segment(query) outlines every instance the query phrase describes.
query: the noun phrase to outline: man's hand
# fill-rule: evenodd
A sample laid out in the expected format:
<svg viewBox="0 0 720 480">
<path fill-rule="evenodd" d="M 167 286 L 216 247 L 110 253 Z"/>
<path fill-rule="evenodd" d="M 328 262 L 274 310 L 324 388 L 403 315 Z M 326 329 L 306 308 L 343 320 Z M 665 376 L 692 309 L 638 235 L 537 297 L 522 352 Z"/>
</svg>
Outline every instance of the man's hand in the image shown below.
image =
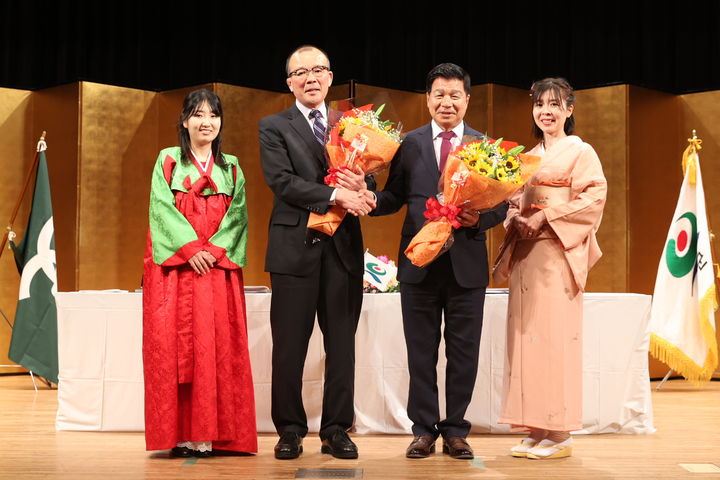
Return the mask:
<svg viewBox="0 0 720 480">
<path fill-rule="evenodd" d="M 463 210 L 454 218 L 464 227 L 477 227 L 479 220 L 479 215 L 477 211 L 471 210 Z"/>
<path fill-rule="evenodd" d="M 338 187 L 335 198 L 335 203 L 345 209 L 354 216 L 363 216 L 369 213 L 372 209 L 370 201 L 364 192 L 356 192 L 340 188 Z"/>
<path fill-rule="evenodd" d="M 371 210 L 375 210 L 377 207 L 377 198 L 374 193 L 369 190 L 363 189 L 359 192 L 366 196 L 365 197 L 365 201 L 370 205 L 371 209 Z"/>
<path fill-rule="evenodd" d="M 367 188 L 365 180 L 365 175 L 363 171 L 360 167 L 356 166 L 354 170 L 346 169 L 341 169 L 337 174 L 337 184 L 341 187 L 353 191 L 359 191 Z"/>
<path fill-rule="evenodd" d="M 366 189 L 363 189 L 358 192 L 365 196 L 365 201 L 370 205 L 371 209 L 372 210 L 373 210 L 377 208 L 376 197 L 374 193 Z"/>
<path fill-rule="evenodd" d="M 188 262 L 194 270 L 197 273 L 202 275 L 208 273 L 217 261 L 213 255 L 206 251 L 200 251 L 188 260 Z"/>
</svg>

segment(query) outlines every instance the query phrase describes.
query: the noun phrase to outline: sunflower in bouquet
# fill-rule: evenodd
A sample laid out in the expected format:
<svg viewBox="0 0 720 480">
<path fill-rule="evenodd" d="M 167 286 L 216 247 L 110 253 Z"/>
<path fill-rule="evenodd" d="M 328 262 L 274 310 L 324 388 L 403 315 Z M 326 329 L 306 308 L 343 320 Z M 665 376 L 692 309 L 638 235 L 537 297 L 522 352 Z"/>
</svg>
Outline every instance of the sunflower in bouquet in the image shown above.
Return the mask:
<svg viewBox="0 0 720 480">
<path fill-rule="evenodd" d="M 449 155 L 439 185 L 438 199 L 432 198 L 427 200 L 425 216 L 429 220 L 411 241 L 405 253 L 414 265 L 421 267 L 426 266 L 451 246 L 453 239 L 453 229 L 460 228 L 460 223 L 454 218 L 461 210 L 488 210 L 499 206 L 518 190 L 532 175 L 539 166 L 540 157 L 522 154 L 524 147 L 512 142 L 506 142 L 501 138 L 496 141 L 486 138 L 458 146 Z"/>
<path fill-rule="evenodd" d="M 330 186 L 337 186 L 337 173 L 345 168 L 355 172 L 359 168 L 367 175 L 382 171 L 391 161 L 401 144 L 401 125 L 396 126 L 389 120 L 381 121 L 380 116 L 386 104 L 381 105 L 376 111 L 372 110 L 373 104 L 346 111 L 330 133 L 328 142 L 326 146 L 329 160 L 329 172 L 325 179 L 325 183 Z M 336 204 L 324 215 L 311 213 L 308 222 L 308 229 L 318 230 L 328 235 L 333 235 L 345 216 L 346 210 Z"/>
</svg>

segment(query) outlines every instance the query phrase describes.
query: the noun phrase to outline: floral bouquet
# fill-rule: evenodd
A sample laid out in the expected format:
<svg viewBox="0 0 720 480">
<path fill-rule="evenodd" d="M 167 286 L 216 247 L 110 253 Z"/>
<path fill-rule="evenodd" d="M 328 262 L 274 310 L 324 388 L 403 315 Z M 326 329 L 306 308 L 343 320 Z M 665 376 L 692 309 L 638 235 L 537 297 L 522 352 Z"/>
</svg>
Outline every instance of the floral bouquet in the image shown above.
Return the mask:
<svg viewBox="0 0 720 480">
<path fill-rule="evenodd" d="M 327 148 L 330 170 L 324 181 L 328 186 L 336 186 L 338 172 L 345 169 L 354 171 L 356 167 L 360 167 L 366 175 L 376 173 L 382 170 L 390 163 L 401 143 L 401 123 L 396 129 L 389 120 L 381 121 L 380 116 L 385 107 L 385 103 L 375 111 L 371 110 L 374 105 L 370 104 L 359 108 L 354 108 L 345 112 L 340 120 L 330 132 Z M 308 222 L 308 229 L 317 230 L 332 236 L 344 218 L 347 211 L 336 204 L 326 214 L 322 215 L 311 212 Z"/>
<path fill-rule="evenodd" d="M 399 283 L 394 273 L 392 277 L 388 282 L 386 287 L 382 290 L 365 279 L 363 281 L 363 293 L 395 293 L 399 291 Z M 394 261 L 388 259 L 386 255 L 377 256 L 377 260 L 383 263 L 392 267 L 396 268 Z"/>
<path fill-rule="evenodd" d="M 463 210 L 488 210 L 496 207 L 504 202 L 520 188 L 532 175 L 540 164 L 540 157 L 522 154 L 524 147 L 512 142 L 506 142 L 501 138 L 494 142 L 487 138 L 463 144 L 453 150 L 448 156 L 443 174 L 440 181 L 438 199 L 430 198 L 426 203 L 427 210 L 424 214 L 428 221 L 411 241 L 405 253 L 414 265 L 422 267 L 427 265 L 452 246 L 453 240 L 453 228 L 458 229 L 461 225 L 454 217 Z"/>
</svg>

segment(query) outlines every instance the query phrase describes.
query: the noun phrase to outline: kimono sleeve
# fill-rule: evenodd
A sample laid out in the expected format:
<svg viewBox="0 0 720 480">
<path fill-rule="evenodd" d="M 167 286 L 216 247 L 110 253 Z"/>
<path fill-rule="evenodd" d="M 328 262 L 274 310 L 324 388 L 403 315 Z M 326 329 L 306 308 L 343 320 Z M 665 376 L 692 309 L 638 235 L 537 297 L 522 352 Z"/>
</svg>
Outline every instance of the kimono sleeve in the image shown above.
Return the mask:
<svg viewBox="0 0 720 480">
<path fill-rule="evenodd" d="M 167 150 L 163 150 L 159 155 L 153 171 L 152 182 L 150 189 L 150 237 L 152 238 L 153 260 L 156 264 L 166 266 L 180 265 L 187 262 L 194 255 L 202 249 L 202 244 L 190 223 L 175 206 L 175 197 L 170 187 L 170 181 L 177 162 Z"/>
<path fill-rule="evenodd" d="M 158 158 L 153 173 L 151 187 L 149 221 L 153 252 L 153 260 L 157 265 L 170 266 L 179 265 L 185 263 L 194 255 L 204 248 L 192 226 L 176 207 L 174 195 L 170 187 L 170 180 L 178 161 L 167 151 L 163 149 Z"/>
<path fill-rule="evenodd" d="M 525 185 L 514 194 L 508 199 L 508 209 L 506 217 L 504 221 L 504 227 L 508 233 L 512 233 L 516 229 L 514 220 L 520 213 L 520 204 Z"/>
<path fill-rule="evenodd" d="M 234 180 L 233 198 L 221 222 L 218 230 L 209 240 L 210 245 L 206 249 L 218 259 L 217 267 L 228 269 L 237 269 L 246 265 L 246 252 L 248 232 L 248 219 L 245 190 L 245 179 L 242 171 L 237 163 L 232 164 Z M 224 257 L 220 250 L 224 250 Z M 226 155 L 226 157 L 235 158 Z"/>
<path fill-rule="evenodd" d="M 582 243 L 597 227 L 601 219 L 607 193 L 607 185 L 599 158 L 591 146 L 584 144 L 579 157 L 575 163 L 571 175 L 571 184 L 573 199 L 568 203 L 554 207 L 550 207 L 544 210 L 547 220 L 565 249 L 570 249 Z"/>
</svg>

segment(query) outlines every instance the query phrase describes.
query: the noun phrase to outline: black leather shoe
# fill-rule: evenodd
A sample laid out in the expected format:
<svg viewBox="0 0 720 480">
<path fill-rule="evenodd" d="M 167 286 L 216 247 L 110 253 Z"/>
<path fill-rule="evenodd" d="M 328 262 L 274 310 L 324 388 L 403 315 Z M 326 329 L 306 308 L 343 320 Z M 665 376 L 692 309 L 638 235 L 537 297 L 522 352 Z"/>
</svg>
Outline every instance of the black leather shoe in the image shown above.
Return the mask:
<svg viewBox="0 0 720 480">
<path fill-rule="evenodd" d="M 443 440 L 443 453 L 448 454 L 453 458 L 458 459 L 474 459 L 474 453 L 464 437 L 451 437 Z"/>
<path fill-rule="evenodd" d="M 193 456 L 200 458 L 208 458 L 213 456 L 213 451 L 211 450 L 205 451 L 193 450 Z"/>
<path fill-rule="evenodd" d="M 297 433 L 291 432 L 285 432 L 280 438 L 274 449 L 276 459 L 293 459 L 298 458 L 301 453 L 303 453 L 302 438 Z"/>
<path fill-rule="evenodd" d="M 406 457 L 411 458 L 427 458 L 431 453 L 435 453 L 435 438 L 429 435 L 416 435 L 406 451 Z"/>
<path fill-rule="evenodd" d="M 173 447 L 171 451 L 172 456 L 174 457 L 178 457 L 185 458 L 192 457 L 194 452 L 192 449 L 185 447 Z"/>
<path fill-rule="evenodd" d="M 332 454 L 334 458 L 349 459 L 353 459 L 358 458 L 358 450 L 356 446 L 345 431 L 341 429 L 336 429 L 330 434 L 328 438 L 322 441 L 321 453 Z"/>
</svg>

